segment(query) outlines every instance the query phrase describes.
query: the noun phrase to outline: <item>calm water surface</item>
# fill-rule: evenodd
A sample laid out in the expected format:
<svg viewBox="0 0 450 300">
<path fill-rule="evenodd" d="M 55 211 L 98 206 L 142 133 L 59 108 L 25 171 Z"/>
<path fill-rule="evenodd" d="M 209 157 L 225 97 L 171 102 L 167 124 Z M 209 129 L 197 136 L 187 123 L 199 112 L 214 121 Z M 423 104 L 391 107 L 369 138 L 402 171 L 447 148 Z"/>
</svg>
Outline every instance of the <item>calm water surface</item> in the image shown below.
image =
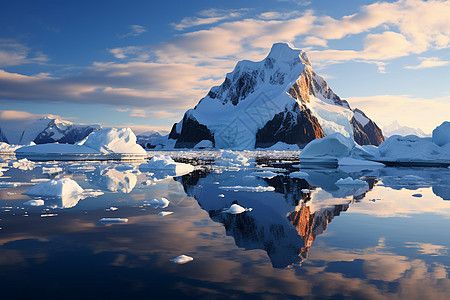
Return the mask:
<svg viewBox="0 0 450 300">
<path fill-rule="evenodd" d="M 289 173 L 298 170 L 298 153 L 243 153 L 252 158 L 249 166 L 233 166 L 216 152 L 170 152 L 177 160 L 197 165 L 196 171 L 189 175 L 165 178 L 164 174 L 143 172 L 131 165 L 116 163 L 40 163 L 28 170 L 8 167 L 8 160 L 3 165 L 3 175 L 0 180 L 0 283 L 3 299 L 174 299 L 426 299 L 446 299 L 450 291 L 449 269 L 450 229 L 450 168 L 384 168 L 376 170 L 352 169 L 307 169 L 307 179 L 290 178 Z M 72 177 L 82 188 L 104 192 L 98 196 L 46 199 L 44 206 L 33 207 L 23 204 L 33 198 L 22 194 L 41 179 Z M 367 181 L 367 187 L 337 186 L 335 181 L 348 177 Z M 236 216 L 222 212 L 234 202 L 252 210 Z M 159 197 L 170 199 L 170 205 L 165 208 L 154 208 L 146 202 Z M 128 223 L 106 225 L 99 222 L 100 218 L 128 218 Z M 169 261 L 182 253 L 195 259 L 180 266 Z M 278 175 L 270 179 L 253 176 L 256 170 L 268 170 Z M 172 215 L 158 216 L 160 211 L 171 211 Z M 247 187 L 259 187 L 262 191 L 254 192 Z M 48 172 L 49 166 L 62 168 Z"/>
</svg>

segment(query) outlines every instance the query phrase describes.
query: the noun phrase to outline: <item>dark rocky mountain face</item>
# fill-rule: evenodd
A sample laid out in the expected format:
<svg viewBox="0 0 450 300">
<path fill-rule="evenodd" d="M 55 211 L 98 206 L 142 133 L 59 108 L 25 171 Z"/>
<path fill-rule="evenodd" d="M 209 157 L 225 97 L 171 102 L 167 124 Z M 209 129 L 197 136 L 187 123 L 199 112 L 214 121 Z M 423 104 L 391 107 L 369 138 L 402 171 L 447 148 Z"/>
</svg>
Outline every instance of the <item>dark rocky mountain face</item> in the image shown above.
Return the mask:
<svg viewBox="0 0 450 300">
<path fill-rule="evenodd" d="M 306 108 L 302 110 L 295 102 L 292 109 L 288 110 L 288 109 L 275 115 L 273 119 L 266 123 L 266 124 L 263 128 L 259 129 L 256 135 L 256 141 L 255 148 L 267 148 L 272 146 L 278 142 L 283 142 L 289 144 L 296 144 L 302 147 L 314 139 L 324 137 L 324 134 L 320 125 L 316 117 L 312 115 L 310 110 Z"/>
<path fill-rule="evenodd" d="M 0 142 L 3 142 L 8 143 L 8 139 L 7 138 L 1 129 L 0 127 Z"/>
<path fill-rule="evenodd" d="M 176 139 L 177 141 L 174 148 L 192 148 L 202 140 L 208 140 L 212 141 L 214 146 L 214 137 L 208 128 L 204 125 L 199 123 L 193 116 L 189 116 L 185 114 L 182 121 L 182 128 L 181 133 L 177 133 L 176 124 L 174 124 L 171 131 L 169 135 L 169 139 Z"/>
</svg>

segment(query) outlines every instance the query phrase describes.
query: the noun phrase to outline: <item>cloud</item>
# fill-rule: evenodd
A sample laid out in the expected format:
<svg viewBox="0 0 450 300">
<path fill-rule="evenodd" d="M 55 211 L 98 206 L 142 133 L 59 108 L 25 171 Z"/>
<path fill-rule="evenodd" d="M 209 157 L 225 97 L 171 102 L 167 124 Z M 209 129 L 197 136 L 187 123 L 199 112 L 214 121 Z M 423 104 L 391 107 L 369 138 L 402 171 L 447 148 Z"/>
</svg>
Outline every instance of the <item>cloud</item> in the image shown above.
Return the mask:
<svg viewBox="0 0 450 300">
<path fill-rule="evenodd" d="M 424 57 L 420 58 L 421 62 L 419 65 L 411 66 L 407 66 L 404 68 L 411 69 L 418 69 L 431 68 L 443 66 L 448 65 L 450 62 L 448 61 L 443 61 L 439 59 L 441 58 L 435 57 L 431 57 L 427 58 Z"/>
<path fill-rule="evenodd" d="M 307 6 L 311 4 L 311 1 L 301 0 L 276 0 L 279 2 L 289 2 L 295 4 L 299 6 Z"/>
<path fill-rule="evenodd" d="M 38 115 L 23 111 L 9 110 L 5 110 L 0 112 L 0 119 L 5 120 L 21 120 L 33 118 L 38 118 Z"/>
<path fill-rule="evenodd" d="M 201 17 L 187 17 L 181 20 L 180 23 L 172 23 L 171 25 L 177 30 L 182 30 L 196 26 L 202 25 L 206 25 L 213 24 L 225 20 L 233 19 L 242 17 L 248 9 L 243 8 L 241 9 L 228 9 L 230 10 L 222 9 L 209 9 L 201 11 L 197 14 Z"/>
<path fill-rule="evenodd" d="M 128 113 L 130 117 L 144 118 L 161 120 L 162 119 L 177 121 L 182 117 L 184 111 L 177 111 L 155 110 L 135 109 L 125 108 L 115 108 L 111 109 L 113 110 L 121 112 L 126 112 Z"/>
<path fill-rule="evenodd" d="M 147 31 L 145 27 L 140 25 L 130 25 L 129 27 L 130 31 L 127 33 L 121 36 L 121 38 L 123 38 L 133 36 L 138 36 L 146 32 Z"/>
<path fill-rule="evenodd" d="M 32 63 L 43 63 L 48 61 L 48 57 L 44 54 L 38 51 L 32 52 L 30 48 L 22 44 L 9 39 L 0 39 L 0 67 L 14 66 L 23 64 Z"/>
</svg>

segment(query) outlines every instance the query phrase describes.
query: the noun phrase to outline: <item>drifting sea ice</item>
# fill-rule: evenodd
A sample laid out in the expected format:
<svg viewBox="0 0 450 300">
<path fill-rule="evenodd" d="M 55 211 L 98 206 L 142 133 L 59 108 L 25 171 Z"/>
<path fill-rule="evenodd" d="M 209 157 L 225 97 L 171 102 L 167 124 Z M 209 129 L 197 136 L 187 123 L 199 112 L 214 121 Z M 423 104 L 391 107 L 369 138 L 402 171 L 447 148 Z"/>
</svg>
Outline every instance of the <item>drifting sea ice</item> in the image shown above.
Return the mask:
<svg viewBox="0 0 450 300">
<path fill-rule="evenodd" d="M 44 204 L 44 200 L 30 200 L 28 201 L 22 204 L 25 204 L 23 205 L 34 206 L 43 206 Z"/>
<path fill-rule="evenodd" d="M 12 168 L 16 168 L 25 171 L 34 169 L 36 165 L 35 163 L 28 160 L 29 159 L 24 158 L 19 160 L 10 162 L 9 164 Z"/>
<path fill-rule="evenodd" d="M 128 222 L 128 219 L 126 218 L 103 218 L 98 221 L 101 223 L 105 223 L 103 224 L 110 223 L 124 223 Z"/>
<path fill-rule="evenodd" d="M 172 214 L 173 214 L 173 212 L 167 211 L 161 211 L 163 212 L 159 212 L 158 215 L 159 216 L 166 216 Z"/>
<path fill-rule="evenodd" d="M 220 189 L 227 190 L 239 191 L 252 192 L 259 192 L 274 191 L 275 189 L 275 188 L 271 186 L 267 187 L 259 186 L 222 186 L 218 188 Z"/>
<path fill-rule="evenodd" d="M 256 171 L 258 172 L 253 172 L 251 175 L 262 178 L 265 178 L 270 179 L 279 175 L 279 174 L 269 171 Z"/>
<path fill-rule="evenodd" d="M 299 171 L 295 172 L 293 172 L 288 175 L 292 178 L 304 179 L 310 176 L 309 175 L 309 174 L 305 172 Z"/>
<path fill-rule="evenodd" d="M 150 205 L 151 206 L 156 209 L 158 208 L 162 208 L 163 209 L 169 206 L 170 202 L 170 201 L 165 198 L 161 198 L 159 199 L 153 199 L 149 201 L 145 201 L 145 203 Z"/>
<path fill-rule="evenodd" d="M 168 176 L 179 176 L 187 174 L 194 171 L 194 166 L 190 165 L 191 164 L 179 163 L 175 162 L 170 156 L 160 155 L 154 155 L 151 160 L 146 163 L 139 165 L 139 169 L 144 172 L 145 171 L 159 171 L 166 174 Z"/>
<path fill-rule="evenodd" d="M 194 260 L 193 259 L 193 258 L 189 256 L 183 254 L 183 255 L 178 256 L 170 260 L 172 262 L 178 264 L 183 264 L 187 263 Z"/>
<path fill-rule="evenodd" d="M 364 186 L 369 185 L 365 181 L 357 179 L 353 179 L 350 177 L 348 177 L 344 179 L 342 178 L 340 179 L 334 184 L 339 185 L 343 185 L 350 186 L 348 185 L 355 186 Z"/>
<path fill-rule="evenodd" d="M 30 196 L 56 197 L 60 196 L 72 194 L 72 195 L 77 194 L 82 194 L 83 190 L 75 181 L 69 178 L 62 178 L 60 179 L 52 180 L 48 182 L 42 182 L 23 193 Z"/>
<path fill-rule="evenodd" d="M 245 208 L 237 204 L 232 204 L 229 208 L 223 211 L 224 213 L 235 214 L 240 214 L 247 211 L 252 211 L 252 208 Z"/>
</svg>

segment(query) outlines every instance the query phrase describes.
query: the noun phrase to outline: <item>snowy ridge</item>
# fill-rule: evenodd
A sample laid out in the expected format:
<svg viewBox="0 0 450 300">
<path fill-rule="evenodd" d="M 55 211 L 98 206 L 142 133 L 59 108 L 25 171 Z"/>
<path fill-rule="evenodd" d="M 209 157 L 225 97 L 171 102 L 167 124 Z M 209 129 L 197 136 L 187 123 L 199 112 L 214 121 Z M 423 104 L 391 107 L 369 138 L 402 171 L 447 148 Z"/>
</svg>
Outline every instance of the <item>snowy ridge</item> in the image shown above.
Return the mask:
<svg viewBox="0 0 450 300">
<path fill-rule="evenodd" d="M 32 142 L 39 144 L 58 142 L 63 143 L 68 143 L 72 144 L 83 139 L 92 132 L 102 129 L 100 125 L 85 125 L 77 124 L 67 121 L 49 117 L 45 117 L 36 121 L 25 129 L 22 133 L 18 142 L 18 143 L 23 145 Z"/>
</svg>

